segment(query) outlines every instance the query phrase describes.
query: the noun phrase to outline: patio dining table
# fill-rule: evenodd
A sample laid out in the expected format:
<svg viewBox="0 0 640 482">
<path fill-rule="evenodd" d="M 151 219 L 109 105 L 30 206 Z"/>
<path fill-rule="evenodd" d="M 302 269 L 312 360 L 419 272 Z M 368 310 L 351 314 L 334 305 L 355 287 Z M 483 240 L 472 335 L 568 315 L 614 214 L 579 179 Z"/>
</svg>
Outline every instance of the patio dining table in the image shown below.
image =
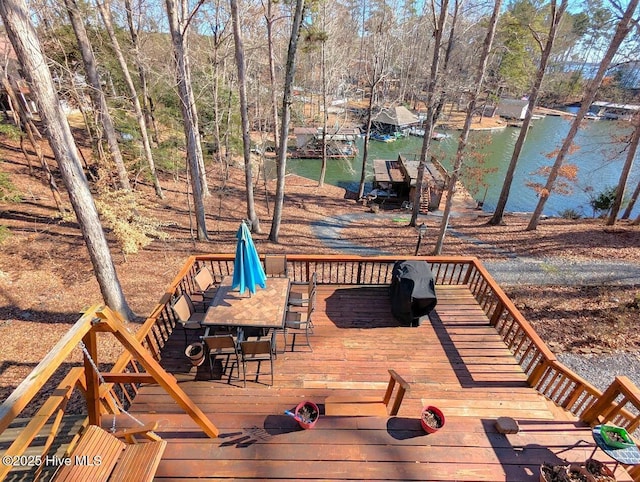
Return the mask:
<svg viewBox="0 0 640 482">
<path fill-rule="evenodd" d="M 214 298 L 208 308 L 201 324 L 206 327 L 208 332 L 210 327 L 219 326 L 232 326 L 241 329 L 250 328 L 283 328 L 286 314 L 290 283 L 289 278 L 268 278 L 264 289 L 260 288 L 254 293 L 250 295 L 246 292 L 242 294 L 236 289 L 232 288 L 232 276 L 224 276 Z"/>
</svg>

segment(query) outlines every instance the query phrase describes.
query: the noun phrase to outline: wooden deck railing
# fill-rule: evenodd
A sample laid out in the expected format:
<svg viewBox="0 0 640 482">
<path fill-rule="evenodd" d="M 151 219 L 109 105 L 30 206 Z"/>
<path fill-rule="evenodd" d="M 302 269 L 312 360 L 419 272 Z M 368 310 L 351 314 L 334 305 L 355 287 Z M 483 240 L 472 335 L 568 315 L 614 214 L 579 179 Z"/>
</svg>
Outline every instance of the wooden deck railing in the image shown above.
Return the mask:
<svg viewBox="0 0 640 482">
<path fill-rule="evenodd" d="M 632 431 L 640 427 L 640 398 L 637 388 L 623 377 L 617 378 L 604 394 L 560 363 L 477 259 L 472 257 L 407 257 L 403 259 L 423 259 L 430 264 L 437 285 L 466 285 L 527 375 L 530 385 L 555 403 L 588 423 L 611 421 Z M 176 319 L 171 307 L 172 302 L 179 294 L 196 292 L 194 276 L 201 267 L 208 266 L 216 283 L 233 272 L 234 254 L 216 254 L 189 257 L 178 274 L 167 288 L 149 317 L 136 333 L 136 337 L 152 354 L 156 360 L 160 360 L 165 345 L 176 325 Z M 289 254 L 287 258 L 289 278 L 297 282 L 307 282 L 311 273 L 316 272 L 318 284 L 367 285 L 387 285 L 391 283 L 393 266 L 398 257 L 321 256 Z M 13 455 L 23 454 L 32 443 L 46 423 L 53 418 L 52 430 L 41 453 L 46 453 L 55 437 L 68 398 L 74 389 L 84 390 L 85 368 L 79 367 L 71 370 L 51 396 L 42 404 L 35 418 L 16 439 L 7 453 Z M 137 394 L 138 384 L 130 382 L 102 384 L 99 395 L 104 413 L 116 413 L 120 410 L 114 400 L 118 400 L 127 407 Z M 38 390 L 33 390 L 16 405 L 10 397 L 0 408 L 0 433 L 6 429 L 31 399 L 36 396 Z M 129 353 L 124 352 L 111 369 L 111 373 L 138 373 L 142 369 Z M 11 467 L 0 467 L 0 481 L 4 478 Z"/>
</svg>

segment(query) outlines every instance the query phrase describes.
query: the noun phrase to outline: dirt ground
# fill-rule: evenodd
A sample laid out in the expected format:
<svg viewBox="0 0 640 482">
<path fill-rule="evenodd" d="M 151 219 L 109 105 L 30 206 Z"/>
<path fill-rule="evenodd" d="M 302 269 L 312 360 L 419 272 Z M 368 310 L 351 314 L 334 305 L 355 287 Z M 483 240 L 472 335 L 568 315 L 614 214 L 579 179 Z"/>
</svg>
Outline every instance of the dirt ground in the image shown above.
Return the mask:
<svg viewBox="0 0 640 482">
<path fill-rule="evenodd" d="M 0 245 L 0 397 L 4 399 L 55 344 L 78 318 L 81 308 L 102 301 L 81 234 L 73 220 L 61 219 L 40 168 L 35 163 L 31 174 L 26 160 L 16 143 L 0 136 L 0 171 L 7 174 L 22 198 L 20 203 L 0 202 L 0 226 L 8 227 L 9 235 Z M 135 190 L 140 194 L 140 209 L 161 223 L 168 239 L 156 240 L 137 254 L 125 256 L 114 241 L 113 233 L 107 232 L 120 281 L 128 302 L 139 318 L 132 323 L 132 328 L 150 313 L 166 287 L 189 255 L 199 253 L 233 253 L 238 222 L 246 215 L 242 170 L 233 167 L 226 182 L 214 164 L 207 174 L 212 192 L 205 205 L 210 242 L 202 243 L 193 240 L 185 178 L 164 172 L 161 180 L 166 198 L 159 201 L 150 185 L 138 183 Z M 506 289 L 521 311 L 554 350 L 640 350 L 640 335 L 637 327 L 639 286 L 564 287 L 526 287 Z M 536 232 L 523 231 L 527 218 L 507 216 L 507 226 L 487 227 L 485 216 L 452 218 L 451 225 L 458 231 L 517 254 L 535 257 L 558 255 L 579 259 L 614 259 L 640 263 L 640 228 L 624 222 L 614 228 L 606 227 L 601 220 L 543 220 Z M 275 186 L 258 181 L 255 190 L 257 210 L 262 231 L 253 235 L 260 253 L 335 253 L 316 239 L 310 224 L 329 216 L 370 211 L 369 207 L 348 198 L 343 189 L 331 186 L 318 187 L 316 181 L 288 175 L 284 214 L 278 244 L 268 242 Z M 380 216 L 364 217 L 342 230 L 341 237 L 357 244 L 369 246 L 405 256 L 413 254 L 417 240 L 417 231 L 406 224 L 406 213 L 382 210 Z M 500 258 L 495 252 L 458 238 L 447 237 L 442 255 L 472 255 L 482 259 Z M 428 236 L 421 244 L 420 254 L 430 254 L 434 246 L 433 237 Z M 428 232 L 437 232 L 438 217 L 427 217 Z M 103 362 L 115 356 L 117 349 L 107 347 Z M 80 360 L 81 354 L 77 349 L 70 363 Z M 53 168 L 55 163 L 46 149 Z"/>
</svg>

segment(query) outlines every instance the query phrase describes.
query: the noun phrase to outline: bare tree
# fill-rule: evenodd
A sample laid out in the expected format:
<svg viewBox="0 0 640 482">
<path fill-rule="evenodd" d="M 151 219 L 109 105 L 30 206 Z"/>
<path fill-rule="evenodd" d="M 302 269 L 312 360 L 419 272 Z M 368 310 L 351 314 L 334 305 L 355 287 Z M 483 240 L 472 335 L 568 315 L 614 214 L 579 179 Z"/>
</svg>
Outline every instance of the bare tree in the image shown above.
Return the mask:
<svg viewBox="0 0 640 482">
<path fill-rule="evenodd" d="M 453 201 L 453 197 L 455 193 L 460 171 L 463 168 L 464 156 L 473 115 L 478 97 L 481 91 L 489 56 L 495 33 L 501 6 L 501 0 L 496 0 L 484 42 L 471 96 L 467 109 L 464 126 L 460 136 L 453 168 L 450 174 L 446 201 L 438 237 L 434 251 L 435 256 L 441 254 L 449 219 Z"/>
<path fill-rule="evenodd" d="M 42 138 L 29 115 L 27 113 L 24 105 L 16 94 L 14 89 L 6 75 L 6 70 L 2 69 L 3 71 L 2 84 L 7 94 L 14 116 L 14 120 L 16 124 L 21 130 L 21 139 L 20 143 L 21 149 L 29 165 L 30 174 L 32 174 L 31 164 L 28 153 L 24 146 L 24 133 L 26 133 L 32 147 L 46 175 L 48 184 L 57 207 L 61 215 L 65 215 L 67 210 L 64 206 L 55 178 L 52 173 L 38 141 Z"/>
<path fill-rule="evenodd" d="M 65 0 L 65 4 L 76 37 L 83 61 L 86 75 L 91 87 L 90 92 L 94 108 L 98 113 L 100 124 L 106 138 L 111 158 L 115 165 L 118 176 L 119 188 L 129 190 L 130 186 L 127 172 L 118 143 L 118 139 L 112 119 L 109 113 L 108 106 L 98 71 L 95 57 L 84 24 L 84 17 L 80 11 L 76 0 Z"/>
<path fill-rule="evenodd" d="M 265 17 L 267 33 L 267 39 L 269 66 L 269 75 L 271 95 L 271 106 L 273 114 L 273 125 L 274 145 L 276 152 L 279 150 L 279 134 L 278 130 L 279 122 L 276 88 L 276 79 L 275 58 L 273 34 L 273 29 L 274 23 L 277 19 L 274 14 L 274 0 L 267 0 L 267 4 L 265 10 Z"/>
<path fill-rule="evenodd" d="M 169 21 L 169 25 L 176 63 L 177 86 L 180 99 L 185 134 L 187 145 L 187 158 L 190 167 L 197 233 L 197 239 L 201 241 L 208 241 L 204 202 L 204 198 L 208 192 L 198 124 L 198 120 L 191 80 L 191 74 L 188 55 L 187 29 L 188 25 L 186 0 L 180 0 L 180 5 L 174 0 L 165 0 Z"/>
<path fill-rule="evenodd" d="M 363 162 L 359 184 L 358 193 L 358 199 L 363 198 L 366 178 L 366 169 L 368 164 L 369 146 L 374 106 L 377 95 L 377 89 L 388 73 L 390 49 L 389 48 L 389 21 L 388 14 L 390 13 L 384 4 L 377 15 L 371 17 L 370 21 L 372 24 L 370 29 L 371 39 L 370 54 L 373 56 L 371 64 L 367 63 L 364 68 L 369 90 L 369 97 L 366 114 L 365 129 L 363 151 Z"/>
<path fill-rule="evenodd" d="M 448 6 L 448 0 L 442 0 L 438 17 L 436 19 L 436 7 L 434 2 L 432 2 L 432 11 L 434 18 L 434 42 L 432 62 L 426 97 L 427 109 L 426 123 L 424 127 L 424 135 L 422 143 L 412 210 L 412 216 L 409 225 L 415 227 L 420 209 L 421 196 L 423 195 L 424 177 L 427 160 L 427 155 L 430 146 L 432 134 L 436 119 L 436 88 L 439 78 L 440 53 L 447 14 Z"/>
<path fill-rule="evenodd" d="M 640 182 L 639 180 L 629 202 L 621 218 L 622 219 L 629 219 L 629 218 L 637 200 L 640 195 Z"/>
<path fill-rule="evenodd" d="M 327 77 L 326 40 L 327 42 L 326 25 L 326 16 L 327 18 L 326 6 L 327 2 L 323 0 L 322 7 L 322 35 L 320 36 L 321 46 L 321 76 L 322 92 L 323 114 L 322 137 L 321 143 L 322 149 L 321 167 L 318 184 L 319 187 L 323 187 L 327 168 L 327 140 L 328 118 L 328 109 L 327 98 L 328 94 Z"/>
<path fill-rule="evenodd" d="M 277 179 L 276 196 L 274 204 L 274 211 L 269 238 L 272 242 L 278 243 L 279 230 L 281 222 L 284 200 L 287 147 L 287 142 L 291 110 L 293 83 L 295 75 L 296 65 L 296 55 L 305 5 L 305 0 L 296 0 L 293 20 L 289 43 L 285 73 L 285 79 L 283 92 L 282 113 L 280 136 L 280 144 L 277 154 Z"/>
<path fill-rule="evenodd" d="M 551 169 L 545 185 L 539 194 L 539 200 L 530 220 L 526 230 L 535 230 L 545 205 L 553 189 L 563 163 L 572 145 L 581 123 L 588 111 L 591 105 L 613 58 L 617 52 L 621 44 L 635 23 L 633 19 L 639 0 L 630 0 L 626 10 L 617 25 L 616 30 L 608 48 L 600 63 L 597 73 L 588 86 L 584 95 L 581 106 L 557 155 L 556 159 Z"/>
<path fill-rule="evenodd" d="M 157 176 L 144 114 L 139 100 L 137 90 L 134 83 L 114 29 L 112 21 L 109 0 L 103 2 L 96 0 L 96 4 L 107 31 L 115 54 L 121 69 L 130 94 L 130 100 L 133 106 L 135 115 L 141 135 L 144 154 L 151 174 L 156 194 L 160 199 L 164 198 L 160 184 Z"/>
<path fill-rule="evenodd" d="M 253 191 L 253 178 L 250 146 L 251 148 L 251 143 L 249 129 L 249 118 L 247 102 L 246 81 L 246 70 L 244 54 L 244 49 L 240 24 L 237 0 L 230 0 L 235 48 L 235 56 L 238 74 L 238 82 L 240 106 L 245 174 L 245 186 L 246 192 L 247 214 L 248 219 L 251 225 L 251 230 L 257 233 L 261 232 L 259 220 L 256 214 Z"/>
<path fill-rule="evenodd" d="M 41 118 L 46 127 L 45 132 L 59 167 L 62 178 L 67 190 L 86 244 L 96 277 L 105 303 L 111 308 L 119 313 L 126 319 L 130 319 L 134 316 L 126 301 L 116 272 L 106 239 L 81 163 L 76 145 L 69 124 L 60 107 L 59 101 L 47 63 L 40 46 L 34 26 L 29 22 L 30 16 L 24 0 L 3 0 L 0 4 L 0 15 L 24 73 L 29 81 L 31 90 L 36 100 Z"/>
<path fill-rule="evenodd" d="M 640 112 L 636 112 L 633 117 L 633 124 L 634 128 L 630 138 L 625 162 L 619 180 L 614 201 L 607 221 L 607 225 L 614 225 L 621 207 L 624 197 L 627 181 L 632 168 L 640 140 Z"/>
<path fill-rule="evenodd" d="M 152 129 L 152 140 L 157 144 L 159 140 L 158 127 L 154 115 L 154 103 L 148 89 L 147 70 L 141 57 L 141 49 L 139 32 L 140 30 L 140 22 L 134 22 L 134 11 L 132 7 L 131 0 L 124 0 L 125 9 L 135 62 L 138 70 L 138 75 L 140 80 L 140 84 L 142 100 L 142 107 L 145 118 L 145 122 L 148 128 Z M 138 2 L 138 13 L 141 9 L 141 4 Z M 136 16 L 140 17 L 139 12 Z"/>
<path fill-rule="evenodd" d="M 542 52 L 540 61 L 534 82 L 530 92 L 526 114 L 518 137 L 516 141 L 510 162 L 505 177 L 501 192 L 493 215 L 488 222 L 489 225 L 497 225 L 503 223 L 503 217 L 514 175 L 524 143 L 525 143 L 539 94 L 541 85 L 544 78 L 547 66 L 560 22 L 566 9 L 568 4 L 568 0 L 562 0 L 558 8 L 556 0 L 551 0 L 550 9 L 550 18 L 549 31 L 543 48 L 542 41 L 536 31 L 531 31 Z"/>
</svg>

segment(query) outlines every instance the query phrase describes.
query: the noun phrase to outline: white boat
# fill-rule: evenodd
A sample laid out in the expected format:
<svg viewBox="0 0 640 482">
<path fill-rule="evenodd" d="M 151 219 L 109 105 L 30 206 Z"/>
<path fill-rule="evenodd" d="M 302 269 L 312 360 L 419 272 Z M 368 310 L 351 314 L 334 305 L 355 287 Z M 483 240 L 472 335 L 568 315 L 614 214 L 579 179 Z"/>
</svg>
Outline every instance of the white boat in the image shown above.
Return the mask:
<svg viewBox="0 0 640 482">
<path fill-rule="evenodd" d="M 409 129 L 409 134 L 415 136 L 420 137 L 424 137 L 425 133 L 425 130 L 419 128 L 413 127 Z M 434 140 L 441 140 L 449 137 L 449 135 L 447 134 L 437 132 L 433 131 L 431 138 Z"/>
</svg>

